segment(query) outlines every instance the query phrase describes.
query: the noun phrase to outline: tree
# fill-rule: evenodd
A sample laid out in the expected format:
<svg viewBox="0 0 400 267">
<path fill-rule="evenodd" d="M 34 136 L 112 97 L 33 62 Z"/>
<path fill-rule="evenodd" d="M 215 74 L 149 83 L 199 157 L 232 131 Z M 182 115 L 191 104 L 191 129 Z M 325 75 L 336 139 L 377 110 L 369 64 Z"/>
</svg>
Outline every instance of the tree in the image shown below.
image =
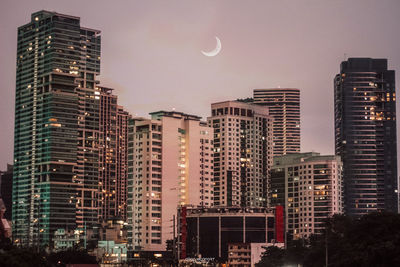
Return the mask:
<svg viewBox="0 0 400 267">
<path fill-rule="evenodd" d="M 328 262 L 330 267 L 339 266 L 400 266 L 400 215 L 387 212 L 375 212 L 366 215 L 360 218 L 352 218 L 348 216 L 340 215 L 334 216 L 326 222 L 326 230 L 324 234 L 316 237 L 310 244 L 309 254 L 305 255 L 304 266 L 325 266 L 325 246 L 328 245 Z"/>
<path fill-rule="evenodd" d="M 400 266 L 400 215 L 387 212 L 375 212 L 366 215 L 360 218 L 354 218 L 343 215 L 336 215 L 331 218 L 327 219 L 326 224 L 325 232 L 319 235 L 313 235 L 307 240 L 299 240 L 287 243 L 287 250 L 268 249 L 263 253 L 262 258 L 257 266 L 281 266 L 285 264 L 295 264 L 302 263 L 304 267 L 325 266 L 326 254 L 326 247 L 328 251 L 328 266 L 332 267 L 341 266 Z"/>
<path fill-rule="evenodd" d="M 254 99 L 250 97 L 241 99 L 240 98 L 238 99 L 236 99 L 236 101 L 246 103 L 253 103 L 254 101 Z"/>
<path fill-rule="evenodd" d="M 67 251 L 62 251 L 54 253 L 52 253 L 47 257 L 48 261 L 54 265 L 77 264 L 96 264 L 97 262 L 96 258 L 95 256 L 91 256 L 84 250 L 65 250 Z"/>
<path fill-rule="evenodd" d="M 29 267 L 33 266 L 42 267 L 50 267 L 49 263 L 48 263 L 44 254 L 42 253 L 38 253 L 33 249 L 24 249 L 13 247 L 7 250 L 0 250 L 0 266 L 9 267 L 7 266 L 18 267 Z"/>
<path fill-rule="evenodd" d="M 270 246 L 272 247 L 264 247 L 265 251 L 263 252 L 261 260 L 256 265 L 256 267 L 269 267 L 282 266 L 285 253 L 285 250 L 275 246 Z"/>
</svg>

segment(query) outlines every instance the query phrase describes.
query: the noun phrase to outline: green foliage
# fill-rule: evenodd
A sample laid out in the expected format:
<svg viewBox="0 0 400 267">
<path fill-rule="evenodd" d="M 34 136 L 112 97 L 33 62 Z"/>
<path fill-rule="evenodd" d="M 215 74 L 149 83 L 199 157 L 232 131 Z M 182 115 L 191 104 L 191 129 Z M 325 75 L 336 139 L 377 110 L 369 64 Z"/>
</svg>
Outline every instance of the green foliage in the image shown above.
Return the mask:
<svg viewBox="0 0 400 267">
<path fill-rule="evenodd" d="M 253 103 L 254 101 L 254 99 L 250 97 L 246 98 L 240 99 L 236 99 L 236 101 L 240 102 L 249 103 Z"/>
<path fill-rule="evenodd" d="M 262 256 L 261 260 L 256 265 L 256 267 L 269 267 L 282 266 L 285 253 L 284 249 L 283 249 L 276 247 L 270 247 L 265 250 L 265 251 Z"/>
<path fill-rule="evenodd" d="M 42 253 L 38 253 L 33 249 L 22 249 L 13 247 L 8 250 L 0 250 L 0 266 L 5 267 L 29 267 L 33 266 L 42 267 L 50 267 L 49 263 L 48 263 L 44 254 Z"/>
<path fill-rule="evenodd" d="M 36 250 L 38 248 L 29 248 L 9 247 L 4 249 L 0 249 L 0 267 L 33 267 L 31 266 L 39 267 L 64 266 L 68 264 L 96 264 L 97 262 L 95 257 L 88 255 L 87 251 L 77 250 L 73 250 L 63 251 L 55 253 L 47 254 L 43 251 L 38 253 Z"/>
<path fill-rule="evenodd" d="M 301 264 L 305 267 L 318 267 L 326 265 L 326 245 L 328 248 L 328 266 L 332 267 L 347 266 L 400 266 L 400 215 L 386 212 L 376 212 L 364 216 L 358 219 L 342 215 L 336 215 L 326 221 L 326 230 L 324 234 L 311 236 L 308 240 L 296 240 L 287 244 L 288 249 L 269 248 L 263 253 L 261 261 L 257 265 L 258 267 L 271 266 L 277 266 Z"/>
<path fill-rule="evenodd" d="M 96 257 L 92 256 L 89 255 L 86 251 L 82 250 L 65 250 L 67 251 L 62 251 L 54 253 L 51 253 L 47 258 L 49 262 L 53 264 L 57 264 L 60 262 L 61 265 L 68 264 L 96 264 L 97 262 Z"/>
</svg>

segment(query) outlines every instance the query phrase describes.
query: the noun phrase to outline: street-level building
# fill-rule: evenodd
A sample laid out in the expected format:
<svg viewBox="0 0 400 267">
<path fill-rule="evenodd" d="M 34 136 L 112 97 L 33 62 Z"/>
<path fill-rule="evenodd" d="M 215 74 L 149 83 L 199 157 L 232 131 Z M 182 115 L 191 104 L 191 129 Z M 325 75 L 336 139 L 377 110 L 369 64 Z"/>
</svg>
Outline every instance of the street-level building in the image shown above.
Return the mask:
<svg viewBox="0 0 400 267">
<path fill-rule="evenodd" d="M 234 267 L 251 267 L 251 244 L 249 243 L 229 243 L 228 246 L 228 262 L 229 266 Z"/>
<path fill-rule="evenodd" d="M 259 207 L 255 208 L 235 207 L 219 207 L 207 208 L 181 207 L 179 210 L 178 227 L 178 246 L 177 257 L 182 260 L 189 258 L 203 258 L 220 259 L 224 262 L 228 262 L 229 256 L 229 250 L 234 250 L 230 245 L 242 243 L 246 244 L 255 243 L 264 244 L 279 243 L 283 243 L 283 235 L 278 234 L 283 230 L 283 225 L 276 222 L 283 221 L 283 213 L 277 213 L 275 208 L 271 208 Z M 247 259 L 246 264 L 251 262 L 248 245 L 244 246 L 236 249 L 235 256 L 239 251 L 247 254 L 240 255 Z M 239 262 L 238 257 L 231 257 L 233 262 Z"/>
<path fill-rule="evenodd" d="M 285 244 L 281 243 L 274 242 L 272 243 L 232 243 L 228 244 L 228 263 L 230 267 L 254 267 L 261 259 L 263 253 L 270 248 L 274 246 L 276 247 L 283 248 Z"/>
</svg>

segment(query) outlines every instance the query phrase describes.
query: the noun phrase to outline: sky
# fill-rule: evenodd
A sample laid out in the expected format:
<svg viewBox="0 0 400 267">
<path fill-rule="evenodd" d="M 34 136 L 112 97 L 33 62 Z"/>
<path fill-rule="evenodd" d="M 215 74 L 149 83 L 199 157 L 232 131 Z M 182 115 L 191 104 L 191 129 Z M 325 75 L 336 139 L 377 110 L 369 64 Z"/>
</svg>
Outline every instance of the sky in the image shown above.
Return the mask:
<svg viewBox="0 0 400 267">
<path fill-rule="evenodd" d="M 200 116 L 205 118 L 210 115 L 210 103 L 251 97 L 254 88 L 299 88 L 301 92 L 301 152 L 313 151 L 328 154 L 334 154 L 333 78 L 339 71 L 340 62 L 349 57 L 389 58 L 389 69 L 396 69 L 396 81 L 399 82 L 400 68 L 400 1 L 396 0 L 258 0 L 235 0 L 149 1 L 118 0 L 112 1 L 66 0 L 0 0 L 0 134 L 0 170 L 4 170 L 7 163 L 13 163 L 13 140 L 17 27 L 30 22 L 30 14 L 43 9 L 81 17 L 81 26 L 101 30 L 102 39 L 101 72 L 99 78 L 101 85 L 114 88 L 121 105 L 133 115 L 146 116 L 150 112 L 161 110 L 175 110 Z M 206 57 L 200 52 L 215 49 L 217 36 L 222 42 L 222 51 L 216 57 Z"/>
</svg>

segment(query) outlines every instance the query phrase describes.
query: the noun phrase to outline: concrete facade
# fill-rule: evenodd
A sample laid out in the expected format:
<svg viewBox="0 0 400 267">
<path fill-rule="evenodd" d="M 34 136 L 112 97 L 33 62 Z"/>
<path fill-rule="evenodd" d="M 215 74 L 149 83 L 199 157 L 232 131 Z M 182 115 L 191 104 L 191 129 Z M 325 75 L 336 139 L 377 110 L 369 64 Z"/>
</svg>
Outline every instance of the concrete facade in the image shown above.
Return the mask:
<svg viewBox="0 0 400 267">
<path fill-rule="evenodd" d="M 213 129 L 207 126 L 206 122 L 201 122 L 199 117 L 177 112 L 160 111 L 151 113 L 153 119 L 133 119 L 130 126 L 131 158 L 129 166 L 128 203 L 133 206 L 128 207 L 128 223 L 133 225 L 129 240 L 135 250 L 161 251 L 166 249 L 166 241 L 173 238 L 173 217 L 176 213 L 178 205 L 188 205 L 208 207 L 212 205 L 213 199 L 213 165 Z"/>
<path fill-rule="evenodd" d="M 342 165 L 339 156 L 323 156 L 318 153 L 312 152 L 286 155 L 274 158 L 274 164 L 271 173 L 269 198 L 271 201 L 270 206 L 281 205 L 285 207 L 286 227 L 286 231 L 289 237 L 295 239 L 307 237 L 315 233 L 321 233 L 324 228 L 324 220 L 329 217 L 343 212 L 343 188 Z"/>
<path fill-rule="evenodd" d="M 266 107 L 234 101 L 228 101 L 211 104 L 212 116 L 207 118 L 210 127 L 214 127 L 214 180 L 215 184 L 214 191 L 214 202 L 215 206 L 236 206 L 257 207 L 266 206 L 267 178 L 272 165 L 273 149 L 273 120 Z"/>
<path fill-rule="evenodd" d="M 269 107 L 269 113 L 274 119 L 273 125 L 274 129 L 274 156 L 277 156 L 300 152 L 300 90 L 292 88 L 273 88 L 269 89 L 254 89 L 254 103 L 260 105 Z"/>
<path fill-rule="evenodd" d="M 99 145 L 99 222 L 103 222 L 115 218 L 126 219 L 126 193 L 128 138 L 128 120 L 130 116 L 117 102 L 117 96 L 112 93 L 113 89 L 104 87 L 99 87 L 100 105 L 99 122 L 100 126 Z"/>
</svg>

